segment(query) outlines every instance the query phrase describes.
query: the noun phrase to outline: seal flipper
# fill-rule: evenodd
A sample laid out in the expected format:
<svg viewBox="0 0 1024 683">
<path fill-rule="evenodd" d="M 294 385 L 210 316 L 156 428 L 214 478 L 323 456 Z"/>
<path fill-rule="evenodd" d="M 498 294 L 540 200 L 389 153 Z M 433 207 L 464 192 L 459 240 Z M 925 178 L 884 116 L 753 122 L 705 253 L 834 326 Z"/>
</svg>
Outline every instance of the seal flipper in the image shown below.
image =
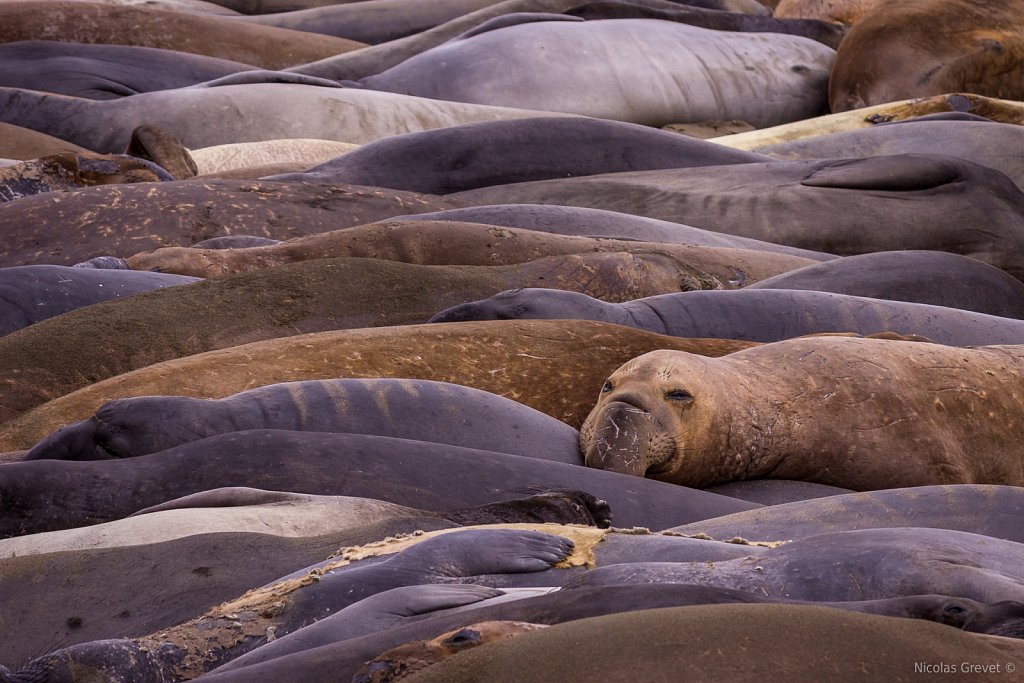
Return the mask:
<svg viewBox="0 0 1024 683">
<path fill-rule="evenodd" d="M 488 574 L 519 573 L 543 571 L 564 560 L 570 555 L 575 544 L 567 538 L 541 532 L 504 529 L 473 529 L 439 535 L 406 549 L 385 562 L 390 567 L 421 573 L 424 567 L 430 567 L 438 574 L 443 573 L 453 577 L 461 577 Z"/>
<path fill-rule="evenodd" d="M 945 121 L 965 121 L 995 123 L 995 120 L 971 113 L 956 111 L 948 111 L 925 115 L 912 118 L 878 123 L 875 127 L 886 126 L 901 125 L 922 122 Z"/>
<path fill-rule="evenodd" d="M 368 597 L 301 629 L 263 645 L 217 668 L 217 673 L 238 669 L 303 650 L 386 630 L 403 624 L 407 618 L 475 604 L 505 594 L 502 590 L 473 584 L 435 585 L 428 584 L 394 588 Z"/>
<path fill-rule="evenodd" d="M 171 133 L 160 127 L 144 125 L 135 128 L 125 154 L 154 163 L 171 175 L 171 179 L 180 180 L 191 178 L 197 175 L 198 170 L 195 162 L 185 147 Z"/>
<path fill-rule="evenodd" d="M 224 507 L 233 507 L 259 505 L 295 500 L 306 500 L 312 496 L 304 494 L 276 491 L 270 491 L 248 487 L 225 487 L 199 492 L 161 503 L 135 512 L 130 517 L 162 511 L 180 509 Z"/>
<path fill-rule="evenodd" d="M 898 192 L 927 190 L 961 180 L 962 176 L 956 165 L 950 160 L 938 155 L 906 154 L 872 157 L 861 159 L 827 161 L 820 165 L 801 181 L 803 186 L 842 189 L 867 190 Z"/>
</svg>

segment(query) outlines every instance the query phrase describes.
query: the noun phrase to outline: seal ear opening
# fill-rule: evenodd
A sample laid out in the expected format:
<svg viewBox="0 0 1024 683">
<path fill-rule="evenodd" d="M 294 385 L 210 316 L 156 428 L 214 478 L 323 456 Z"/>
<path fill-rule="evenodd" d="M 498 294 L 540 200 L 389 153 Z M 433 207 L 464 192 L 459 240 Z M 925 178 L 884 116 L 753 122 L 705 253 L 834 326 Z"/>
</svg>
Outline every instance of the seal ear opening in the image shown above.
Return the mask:
<svg viewBox="0 0 1024 683">
<path fill-rule="evenodd" d="M 814 170 L 801 181 L 802 185 L 812 187 L 898 192 L 927 190 L 961 180 L 961 173 L 953 162 L 941 156 L 931 155 L 906 154 L 827 162 Z"/>
</svg>

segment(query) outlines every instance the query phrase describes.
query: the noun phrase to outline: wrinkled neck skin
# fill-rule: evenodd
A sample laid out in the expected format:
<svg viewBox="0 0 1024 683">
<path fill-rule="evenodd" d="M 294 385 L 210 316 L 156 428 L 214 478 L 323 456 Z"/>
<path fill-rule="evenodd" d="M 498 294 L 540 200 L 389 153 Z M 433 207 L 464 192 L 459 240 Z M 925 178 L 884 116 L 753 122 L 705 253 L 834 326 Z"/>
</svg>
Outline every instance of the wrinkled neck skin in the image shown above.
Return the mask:
<svg viewBox="0 0 1024 683">
<path fill-rule="evenodd" d="M 610 303 L 600 301 L 598 306 L 595 306 L 595 320 L 617 324 L 636 328 L 647 329 L 638 324 L 629 310 L 624 304 Z"/>
<path fill-rule="evenodd" d="M 788 418 L 785 404 L 781 402 L 767 402 L 759 389 L 761 385 L 756 374 L 752 375 L 742 364 L 729 361 L 708 361 L 713 371 L 704 376 L 701 383 L 704 387 L 691 410 L 693 415 L 683 415 L 682 429 L 678 434 L 672 459 L 662 467 L 655 466 L 649 477 L 697 488 L 741 480 L 771 478 L 782 460 L 778 435 Z"/>
</svg>

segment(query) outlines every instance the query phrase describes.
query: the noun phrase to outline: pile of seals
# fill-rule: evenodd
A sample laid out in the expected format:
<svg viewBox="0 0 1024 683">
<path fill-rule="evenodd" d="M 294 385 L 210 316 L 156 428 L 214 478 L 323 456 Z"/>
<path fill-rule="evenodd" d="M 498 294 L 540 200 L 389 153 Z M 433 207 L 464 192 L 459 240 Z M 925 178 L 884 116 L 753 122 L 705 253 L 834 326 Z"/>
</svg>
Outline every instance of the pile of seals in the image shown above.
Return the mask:
<svg viewBox="0 0 1024 683">
<path fill-rule="evenodd" d="M 1024 669 L 1024 217 L 1022 7 L 992 0 L 280 0 L 25 0 L 0 7 L 0 683 L 305 681 L 798 680 L 907 680 L 924 675 L 1008 681 Z"/>
</svg>

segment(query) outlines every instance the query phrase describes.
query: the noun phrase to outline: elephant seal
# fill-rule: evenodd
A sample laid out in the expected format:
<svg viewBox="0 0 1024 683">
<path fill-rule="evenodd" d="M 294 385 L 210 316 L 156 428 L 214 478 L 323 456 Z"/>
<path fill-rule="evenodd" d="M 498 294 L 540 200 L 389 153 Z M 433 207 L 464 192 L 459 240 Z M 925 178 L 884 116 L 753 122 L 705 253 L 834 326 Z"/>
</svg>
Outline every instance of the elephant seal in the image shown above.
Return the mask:
<svg viewBox="0 0 1024 683">
<path fill-rule="evenodd" d="M 539 118 L 475 123 L 391 137 L 373 142 L 302 173 L 274 177 L 278 180 L 301 180 L 374 186 L 433 194 L 445 194 L 496 185 L 627 171 L 764 162 L 771 157 L 727 148 L 687 137 L 622 122 L 571 117 Z"/>
<path fill-rule="evenodd" d="M 459 305 L 437 313 L 428 322 L 451 322 L 504 319 L 589 319 L 636 327 L 661 334 L 693 338 L 718 338 L 773 342 L 805 335 L 825 333 L 851 333 L 861 335 L 891 334 L 922 337 L 940 344 L 959 346 L 1024 343 L 1024 321 L 944 307 L 807 290 L 757 289 L 695 291 L 666 294 L 619 303 L 607 303 L 576 292 L 544 289 L 524 289 L 502 292 L 486 300 Z"/>
<path fill-rule="evenodd" d="M 824 91 L 834 52 L 820 43 L 796 36 L 713 31 L 679 23 L 642 19 L 583 22 L 543 22 L 509 26 L 449 42 L 409 58 L 386 71 L 360 79 L 359 84 L 371 89 L 454 101 L 564 112 L 660 127 L 669 123 L 740 119 L 760 128 L 824 114 Z M 779 96 L 770 103 L 748 96 L 753 92 L 772 92 Z M 593 69 L 594 55 L 615 55 L 599 59 L 603 68 Z M 648 69 L 653 55 L 658 55 L 659 70 Z M 679 82 L 686 82 L 686 93 L 680 93 Z"/>
<path fill-rule="evenodd" d="M 217 278 L 315 259 L 346 257 L 376 258 L 427 265 L 486 265 L 490 267 L 536 261 L 542 258 L 575 254 L 596 264 L 601 254 L 611 251 L 641 260 L 650 260 L 652 269 L 674 268 L 679 273 L 674 284 L 669 277 L 669 290 L 733 288 L 815 263 L 798 251 L 717 235 L 709 231 L 690 230 L 694 237 L 689 245 L 664 244 L 552 234 L 535 231 L 450 221 L 410 222 L 393 220 L 327 232 L 268 246 L 229 250 L 203 250 L 195 248 L 169 247 L 128 257 L 130 268 L 212 278 Z"/>
<path fill-rule="evenodd" d="M 188 442 L 228 432 L 265 429 L 335 433 L 372 434 L 491 450 L 581 465 L 577 431 L 561 422 L 514 401 L 484 391 L 442 382 L 385 378 L 320 380 L 269 385 L 219 399 L 195 399 L 187 397 L 138 397 L 107 402 L 92 418 L 64 427 L 41 441 L 25 456 L 25 461 L 40 459 L 85 460 L 134 457 L 162 451 Z"/>
<path fill-rule="evenodd" d="M 644 171 L 522 183 L 456 193 L 449 196 L 472 204 L 531 203 L 585 206 L 673 221 L 705 229 L 840 255 L 907 249 L 942 250 L 978 258 L 1024 280 L 1024 271 L 1020 267 L 1020 226 L 1024 194 L 1004 173 L 956 157 L 922 154 L 904 154 L 861 159 L 814 161 L 781 161 L 688 169 Z M 984 222 L 985 231 L 963 231 L 964 223 Z M 884 224 L 885 230 L 866 227 Z M 832 218 L 823 224 L 824 214 Z"/>
<path fill-rule="evenodd" d="M 392 135 L 481 121 L 538 116 L 537 111 L 435 100 L 363 89 L 262 82 L 255 83 L 149 92 L 115 100 L 88 100 L 13 88 L 0 88 L 0 120 L 65 139 L 97 152 L 116 153 L 125 150 L 132 131 L 144 124 L 167 130 L 190 149 L 226 144 L 288 138 L 314 138 L 361 144 Z M 302 118 L 293 115 L 297 109 L 307 112 Z"/>
<path fill-rule="evenodd" d="M 0 43 L 30 40 L 53 40 L 71 43 L 88 43 L 125 44 L 174 50 L 239 62 L 262 68 L 275 69 L 301 64 L 363 47 L 363 43 L 330 36 L 315 35 L 271 27 L 247 25 L 227 17 L 98 3 L 25 0 L 3 4 L 0 9 Z"/>
<path fill-rule="evenodd" d="M 310 680 L 330 680 L 328 671 L 342 679 L 384 650 L 465 626 L 471 620 L 513 620 L 552 625 L 606 615 L 662 608 L 697 605 L 750 604 L 778 603 L 825 607 L 870 614 L 928 620 L 977 633 L 1012 635 L 1020 633 L 1020 604 L 1011 602 L 988 605 L 969 600 L 944 596 L 917 596 L 884 600 L 829 603 L 810 603 L 785 600 L 749 592 L 686 584 L 630 584 L 565 590 L 511 602 L 480 601 L 445 613 L 437 612 L 415 621 L 406 619 L 391 628 L 360 637 L 353 635 L 353 617 L 341 612 L 301 631 L 261 647 L 213 671 L 208 679 L 217 683 L 233 681 L 268 681 L 286 674 L 289 670 L 302 670 Z M 373 602 L 388 597 L 387 592 L 362 601 L 370 608 Z M 398 594 L 420 589 L 400 588 L 388 592 Z"/>
<path fill-rule="evenodd" d="M 785 143 L 758 147 L 759 152 L 781 160 L 866 157 L 910 153 L 923 153 L 949 155 L 977 163 L 1005 173 L 1020 187 L 1024 187 L 1024 162 L 1009 150 L 1024 144 L 1024 130 L 1021 126 L 975 119 L 965 120 L 934 119 L 935 116 L 948 116 L 939 114 L 901 121 L 880 124 L 866 128 L 811 137 Z"/>
<path fill-rule="evenodd" d="M 491 321 L 435 325 L 413 325 L 345 330 L 306 334 L 238 346 L 157 363 L 87 386 L 0 425 L 0 451 L 28 449 L 60 426 L 88 418 L 109 399 L 158 395 L 187 395 L 196 398 L 222 398 L 249 388 L 282 382 L 345 377 L 378 377 L 391 376 L 449 382 L 479 389 L 510 398 L 578 428 L 593 405 L 593 396 L 608 375 L 627 360 L 655 349 L 676 349 L 715 357 L 751 346 L 750 342 L 706 339 L 692 340 L 665 336 L 616 325 L 587 321 Z M 182 375 L 192 378 L 186 385 L 179 381 Z"/>
<path fill-rule="evenodd" d="M 1017 319 L 1024 319 L 1024 284 L 1003 271 L 977 260 L 945 252 L 905 250 L 849 256 L 793 270 L 747 285 L 747 289 L 788 289 L 824 291 L 847 295 L 934 305 Z"/>
<path fill-rule="evenodd" d="M 721 359 L 708 359 L 679 352 L 655 351 L 630 361 L 608 378 L 596 405 L 581 428 L 581 443 L 588 466 L 700 487 L 740 479 L 777 478 L 804 480 L 857 490 L 958 483 L 1021 485 L 1024 480 L 1024 458 L 1016 439 L 1021 402 L 1017 388 L 1024 365 L 1021 346 L 997 346 L 975 349 L 955 348 L 934 344 L 841 337 L 795 339 L 737 352 Z M 897 460 L 889 456 L 895 450 L 904 454 Z"/>
<path fill-rule="evenodd" d="M 0 248 L 0 264 L 9 266 L 51 262 L 66 266 L 100 255 L 127 255 L 144 247 L 183 246 L 214 237 L 241 233 L 278 239 L 366 223 L 398 214 L 461 206 L 458 201 L 412 193 L 352 186 L 236 180 L 210 180 L 197 178 L 173 183 L 101 186 L 35 196 L 0 204 L 0 228 L 6 237 Z"/>
<path fill-rule="evenodd" d="M 161 182 L 174 179 L 168 172 L 151 162 L 124 155 L 100 155 L 88 153 L 72 153 L 68 152 L 28 161 L 19 161 L 0 169 L 0 203 L 33 195 L 99 185 Z"/>
<path fill-rule="evenodd" d="M 165 542 L 198 534 L 261 533 L 284 537 L 304 538 L 346 532 L 400 518 L 438 518 L 459 525 L 504 524 L 575 524 L 605 528 L 610 526 L 611 513 L 607 504 L 582 491 L 558 490 L 518 499 L 458 510 L 430 512 L 367 498 L 286 493 L 242 487 L 230 487 L 201 492 L 138 511 L 126 518 L 86 527 L 39 533 L 0 540 L 0 559 L 105 548 L 141 546 Z"/>
<path fill-rule="evenodd" d="M 836 259 L 834 255 L 789 247 L 761 241 L 714 233 L 678 223 L 653 219 L 619 212 L 582 207 L 539 204 L 494 204 L 402 216 L 401 220 L 444 221 L 477 223 L 566 235 L 634 240 L 644 242 L 661 242 L 671 244 L 705 244 L 709 246 L 725 246 L 786 253 L 819 261 Z"/>
<path fill-rule="evenodd" d="M 418 266 L 375 259 L 325 259 L 281 266 L 247 274 L 186 285 L 174 291 L 156 291 L 71 312 L 41 322 L 0 339 L 0 420 L 11 418 L 39 404 L 104 379 L 162 361 L 258 341 L 315 332 L 421 323 L 441 309 L 495 294 L 508 288 L 553 284 L 601 295 L 627 297 L 638 289 L 629 278 L 646 272 L 635 259 L 618 260 L 599 255 L 604 266 L 598 271 L 627 277 L 626 282 L 593 277 L 592 262 L 578 256 L 561 257 L 553 263 L 545 259 L 513 266 Z M 383 297 L 366 297 L 367 285 L 389 294 Z"/>
<path fill-rule="evenodd" d="M 880 4 L 852 27 L 837 53 L 829 85 L 829 99 L 832 112 L 840 112 L 907 98 L 962 92 L 1012 100 L 1024 99 L 1021 83 L 1022 66 L 1019 55 L 1022 48 L 1021 30 L 1024 25 L 1024 11 L 1017 3 L 979 2 L 960 0 L 909 0 L 905 2 Z"/>
<path fill-rule="evenodd" d="M 885 123 L 906 121 L 936 114 L 964 114 L 978 116 L 995 122 L 1019 124 L 1024 122 L 1024 107 L 1021 103 L 966 93 L 952 93 L 930 97 L 910 99 L 824 116 L 765 129 L 713 138 L 713 142 L 738 149 L 754 150 L 766 146 L 787 143 L 806 138 L 866 128 Z"/>
<path fill-rule="evenodd" d="M 835 495 L 828 498 L 777 505 L 756 514 L 739 513 L 715 520 L 706 520 L 672 529 L 685 534 L 705 533 L 716 538 L 736 536 L 754 540 L 797 538 L 824 533 L 859 529 L 913 526 L 958 530 L 1023 543 L 1024 536 L 1016 522 L 1024 506 L 1024 491 L 1017 487 L 960 484 L 949 486 L 930 486 Z"/>
<path fill-rule="evenodd" d="M 198 278 L 158 273 L 145 273 L 133 271 L 80 268 L 46 265 L 0 268 L 0 335 L 4 335 L 51 317 L 100 302 L 129 296 L 162 288 L 197 282 Z"/>
<path fill-rule="evenodd" d="M 957 672 L 958 680 L 990 681 L 1012 663 L 1017 671 L 1024 661 L 1020 646 L 1012 642 L 1010 652 L 972 634 L 964 634 L 939 624 L 841 612 L 831 608 L 801 605 L 739 605 L 698 606 L 636 612 L 575 621 L 512 638 L 444 660 L 416 674 L 417 683 L 465 683 L 482 680 L 498 683 L 536 683 L 553 680 L 626 680 L 640 672 L 648 680 L 765 680 L 785 670 L 789 680 L 804 682 L 864 676 L 889 679 L 894 672 L 913 672 L 916 665 L 927 671 L 940 672 L 945 662 L 967 663 L 965 673 Z M 747 656 L 741 657 L 722 643 L 743 642 Z M 331 680 L 321 676 L 305 676 L 310 682 Z"/>
<path fill-rule="evenodd" d="M 563 587 L 568 591 L 575 587 L 630 583 L 675 582 L 746 590 L 768 596 L 817 601 L 869 600 L 910 595 L 940 594 L 962 597 L 984 603 L 1012 600 L 1020 603 L 1024 594 L 1019 559 L 1024 553 L 1023 544 L 960 531 L 926 528 L 904 527 L 845 531 L 807 536 L 767 549 L 755 556 L 710 563 L 688 562 L 633 562 L 603 565 L 570 578 Z"/>
<path fill-rule="evenodd" d="M 541 486 L 550 489 L 584 489 L 612 506 L 617 524 L 663 528 L 752 509 L 758 504 L 658 482 L 541 459 L 420 441 L 370 435 L 260 430 L 222 434 L 138 458 L 83 462 L 47 460 L 10 463 L 0 466 L 0 489 L 11 506 L 0 522 L 0 538 L 80 527 L 120 519 L 145 508 L 213 488 L 243 487 L 311 494 L 371 498 L 423 510 L 445 511 L 494 504 L 523 496 L 523 492 Z"/>
<path fill-rule="evenodd" d="M 244 63 L 173 50 L 136 46 L 61 42 L 57 40 L 26 40 L 15 42 L 0 43 L 0 86 L 44 91 L 69 96 L 100 100 L 116 99 L 141 93 L 183 87 L 254 68 Z"/>
</svg>

